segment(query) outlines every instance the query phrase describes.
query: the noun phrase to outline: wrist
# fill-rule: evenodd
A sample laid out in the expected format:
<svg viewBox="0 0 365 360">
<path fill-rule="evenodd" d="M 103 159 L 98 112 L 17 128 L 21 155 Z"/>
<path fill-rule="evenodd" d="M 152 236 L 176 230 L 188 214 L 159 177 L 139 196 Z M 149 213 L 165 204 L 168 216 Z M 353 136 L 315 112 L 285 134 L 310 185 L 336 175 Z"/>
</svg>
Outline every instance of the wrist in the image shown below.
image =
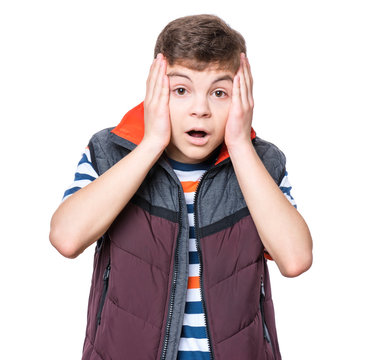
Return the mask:
<svg viewBox="0 0 365 360">
<path fill-rule="evenodd" d="M 144 149 L 151 154 L 152 154 L 160 156 L 163 152 L 165 148 L 165 146 L 155 139 L 149 138 L 144 137 L 141 142 L 138 146 L 139 147 Z"/>
<path fill-rule="evenodd" d="M 247 139 L 236 143 L 227 145 L 227 149 L 231 157 L 236 155 L 241 156 L 246 153 L 251 151 L 254 150 L 254 147 L 251 139 Z"/>
</svg>

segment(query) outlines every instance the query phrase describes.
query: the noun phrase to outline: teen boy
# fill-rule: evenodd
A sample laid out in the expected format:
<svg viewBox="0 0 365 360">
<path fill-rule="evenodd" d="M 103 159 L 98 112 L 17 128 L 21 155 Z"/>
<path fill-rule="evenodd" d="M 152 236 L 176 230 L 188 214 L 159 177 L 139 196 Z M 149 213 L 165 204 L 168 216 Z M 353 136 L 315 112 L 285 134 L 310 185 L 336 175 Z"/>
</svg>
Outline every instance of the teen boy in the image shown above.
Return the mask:
<svg viewBox="0 0 365 360">
<path fill-rule="evenodd" d="M 309 230 L 290 195 L 284 155 L 275 145 L 258 137 L 251 127 L 254 103 L 252 93 L 253 82 L 243 37 L 214 15 L 197 15 L 180 18 L 169 23 L 158 37 L 155 49 L 155 58 L 150 69 L 144 102 L 127 113 L 117 127 L 101 131 L 93 136 L 78 167 L 74 185 L 66 191 L 64 199 L 52 218 L 50 240 L 59 252 L 68 258 L 75 258 L 97 240 L 83 354 L 83 359 L 277 359 L 281 358 L 277 338 L 267 262 L 267 258 L 273 259 L 284 276 L 293 277 L 305 272 L 312 264 L 312 242 Z"/>
</svg>

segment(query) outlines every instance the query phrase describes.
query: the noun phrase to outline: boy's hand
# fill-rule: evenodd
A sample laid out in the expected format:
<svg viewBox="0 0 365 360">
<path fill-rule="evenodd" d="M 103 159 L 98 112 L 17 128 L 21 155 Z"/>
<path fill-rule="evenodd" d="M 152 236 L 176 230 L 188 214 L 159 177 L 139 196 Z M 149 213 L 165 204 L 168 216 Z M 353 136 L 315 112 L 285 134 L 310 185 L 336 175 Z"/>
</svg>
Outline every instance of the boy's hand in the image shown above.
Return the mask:
<svg viewBox="0 0 365 360">
<path fill-rule="evenodd" d="M 252 92 L 253 82 L 252 76 L 249 64 L 247 59 L 243 53 L 241 53 L 241 64 L 234 78 L 232 93 L 232 97 L 231 106 L 226 124 L 225 133 L 225 143 L 228 149 L 248 141 L 251 145 L 251 128 L 254 104 Z"/>
<path fill-rule="evenodd" d="M 151 65 L 149 75 L 146 84 L 146 96 L 144 102 L 144 136 L 143 140 L 151 142 L 162 149 L 162 150 L 169 144 L 171 135 L 171 125 L 169 109 L 169 80 L 166 74 L 167 61 L 162 54 L 158 54 Z"/>
</svg>

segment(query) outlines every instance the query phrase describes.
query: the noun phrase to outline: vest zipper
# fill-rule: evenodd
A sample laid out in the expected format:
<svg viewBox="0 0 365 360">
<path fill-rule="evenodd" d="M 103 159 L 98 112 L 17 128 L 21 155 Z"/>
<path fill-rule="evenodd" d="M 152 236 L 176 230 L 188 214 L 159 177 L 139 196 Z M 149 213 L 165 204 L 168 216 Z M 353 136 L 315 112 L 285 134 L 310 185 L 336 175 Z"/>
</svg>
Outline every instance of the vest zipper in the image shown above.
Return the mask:
<svg viewBox="0 0 365 360">
<path fill-rule="evenodd" d="M 273 347 L 269 333 L 268 329 L 266 325 L 264 312 L 264 308 L 265 292 L 264 287 L 263 276 L 261 275 L 260 295 L 260 308 L 262 320 L 262 324 L 264 333 L 264 338 L 270 345 L 275 360 L 275 355 Z"/>
<path fill-rule="evenodd" d="M 174 267 L 173 280 L 170 299 L 168 316 L 165 334 L 165 337 L 161 356 L 160 360 L 166 360 L 167 345 L 170 332 L 173 305 L 175 297 L 176 284 L 177 278 L 178 258 L 179 242 L 176 246 Z M 180 232 L 182 224 L 182 197 L 180 187 L 178 187 L 179 203 L 180 208 L 179 215 L 179 228 L 178 241 L 180 237 Z M 202 300 L 204 312 L 204 316 L 207 328 L 208 346 L 211 349 L 211 348 L 208 326 L 205 315 L 206 310 L 205 309 L 205 304 Z M 212 167 L 216 168 L 219 167 L 227 163 L 229 160 L 226 159 L 221 162 L 215 166 Z M 200 186 L 201 181 L 210 169 L 208 169 L 203 175 L 198 185 L 197 190 Z M 202 292 L 202 280 L 201 285 L 200 292 L 201 290 L 202 299 L 204 299 L 204 295 Z M 214 360 L 212 349 L 211 352 L 211 360 Z M 200 266 L 200 280 L 201 278 L 201 264 Z M 201 253 L 198 251 L 200 259 L 201 259 Z M 195 198 L 196 192 L 194 198 L 194 207 L 195 205 Z"/>
<path fill-rule="evenodd" d="M 200 242 L 198 228 L 197 226 L 198 222 L 198 213 L 196 210 L 196 202 L 198 191 L 200 188 L 201 183 L 203 179 L 209 170 L 209 168 L 203 175 L 200 180 L 198 184 L 197 188 L 194 194 L 194 223 L 195 229 L 196 243 L 199 259 L 199 273 L 200 287 L 200 291 L 202 302 L 204 319 L 206 327 L 206 331 L 208 343 L 208 347 L 210 354 L 210 359 L 213 360 L 214 358 L 213 348 L 211 344 L 211 340 L 210 335 L 206 312 L 205 298 L 204 295 L 203 288 L 202 265 L 203 267 L 202 259 L 202 255 L 200 246 Z"/>
<path fill-rule="evenodd" d="M 97 316 L 97 324 L 99 327 L 101 320 L 101 315 L 105 300 L 107 291 L 108 290 L 109 278 L 111 266 L 110 265 L 110 259 L 109 262 L 104 272 L 103 277 L 103 289 L 100 302 L 98 311 Z"/>
<path fill-rule="evenodd" d="M 182 197 L 180 187 L 178 187 L 179 205 L 180 209 L 179 214 L 179 230 L 178 234 L 176 247 L 175 252 L 174 269 L 173 274 L 173 279 L 171 293 L 170 297 L 168 317 L 167 322 L 164 341 L 163 348 L 161 355 L 161 360 L 165 360 L 166 358 L 167 346 L 169 337 L 172 318 L 172 311 L 175 298 L 175 294 L 176 288 L 178 263 L 179 247 L 179 240 L 181 232 L 182 222 Z"/>
</svg>

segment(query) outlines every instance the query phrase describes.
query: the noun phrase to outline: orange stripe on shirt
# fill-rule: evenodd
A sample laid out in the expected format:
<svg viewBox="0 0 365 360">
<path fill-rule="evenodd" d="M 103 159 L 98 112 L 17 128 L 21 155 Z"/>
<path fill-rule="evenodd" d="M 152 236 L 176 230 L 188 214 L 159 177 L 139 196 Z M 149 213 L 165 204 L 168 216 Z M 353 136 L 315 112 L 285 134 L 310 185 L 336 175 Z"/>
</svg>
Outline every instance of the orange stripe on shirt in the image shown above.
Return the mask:
<svg viewBox="0 0 365 360">
<path fill-rule="evenodd" d="M 188 289 L 200 288 L 200 285 L 199 276 L 192 276 L 188 278 Z"/>
<path fill-rule="evenodd" d="M 199 182 L 197 181 L 181 181 L 181 182 L 183 189 L 184 193 L 191 192 L 195 192 Z"/>
</svg>

